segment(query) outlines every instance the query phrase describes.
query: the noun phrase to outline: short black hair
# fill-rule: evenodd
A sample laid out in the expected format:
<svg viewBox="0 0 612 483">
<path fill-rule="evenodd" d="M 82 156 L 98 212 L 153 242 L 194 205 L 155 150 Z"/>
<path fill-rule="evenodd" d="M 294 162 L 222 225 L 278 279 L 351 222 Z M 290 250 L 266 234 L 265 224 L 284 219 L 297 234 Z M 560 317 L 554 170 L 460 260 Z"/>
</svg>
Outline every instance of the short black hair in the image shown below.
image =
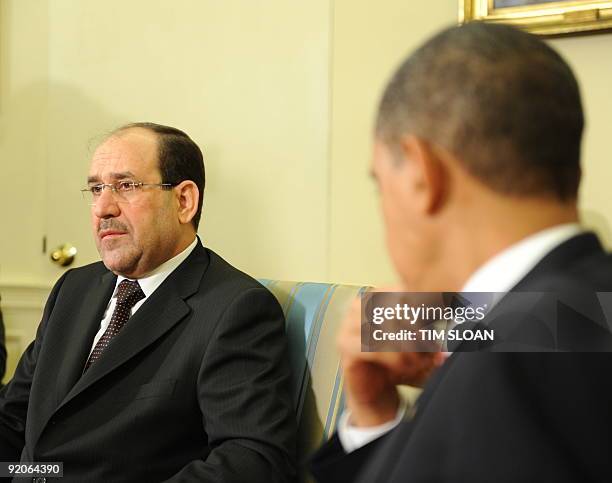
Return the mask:
<svg viewBox="0 0 612 483">
<path fill-rule="evenodd" d="M 397 150 L 402 135 L 413 134 L 446 149 L 459 159 L 470 173 L 498 192 L 513 195 L 551 195 L 562 200 L 576 199 L 580 180 L 580 153 L 584 119 L 578 84 L 569 66 L 558 53 L 537 37 L 507 25 L 473 22 L 443 30 L 425 43 L 403 62 L 388 84 L 381 100 L 376 127 L 376 135 L 391 148 Z"/>
<path fill-rule="evenodd" d="M 194 181 L 199 191 L 198 208 L 192 220 L 192 223 L 197 232 L 201 216 L 205 183 L 205 171 L 202 151 L 192 139 L 184 132 L 176 128 L 150 122 L 136 122 L 121 126 L 112 132 L 111 136 L 133 128 L 141 128 L 151 131 L 157 135 L 158 141 L 158 161 L 162 183 L 177 184 L 186 180 Z"/>
</svg>

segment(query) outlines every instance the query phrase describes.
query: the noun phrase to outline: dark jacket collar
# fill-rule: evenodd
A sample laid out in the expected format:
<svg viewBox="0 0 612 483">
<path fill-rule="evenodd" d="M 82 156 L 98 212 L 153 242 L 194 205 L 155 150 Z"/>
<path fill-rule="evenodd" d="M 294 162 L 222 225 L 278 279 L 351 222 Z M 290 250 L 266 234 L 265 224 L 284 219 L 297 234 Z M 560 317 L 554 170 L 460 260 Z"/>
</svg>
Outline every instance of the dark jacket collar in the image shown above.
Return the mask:
<svg viewBox="0 0 612 483">
<path fill-rule="evenodd" d="M 544 256 L 526 276 L 518 282 L 512 290 L 520 291 L 529 287 L 539 278 L 554 274 L 556 272 L 563 271 L 567 271 L 569 267 L 574 265 L 590 257 L 604 254 L 603 248 L 597 236 L 591 232 L 587 232 L 571 238 L 562 243 Z"/>
</svg>

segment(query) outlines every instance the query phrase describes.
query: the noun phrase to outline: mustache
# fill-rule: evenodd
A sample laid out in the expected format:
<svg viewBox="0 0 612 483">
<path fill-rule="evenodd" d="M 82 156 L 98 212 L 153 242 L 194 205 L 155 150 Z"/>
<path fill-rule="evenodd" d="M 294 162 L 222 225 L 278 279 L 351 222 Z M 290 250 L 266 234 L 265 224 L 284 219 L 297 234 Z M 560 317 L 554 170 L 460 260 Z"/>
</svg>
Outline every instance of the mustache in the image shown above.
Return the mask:
<svg viewBox="0 0 612 483">
<path fill-rule="evenodd" d="M 117 220 L 113 219 L 102 219 L 98 227 L 98 234 L 102 231 L 113 230 L 125 232 L 129 231 L 127 226 L 123 223 Z"/>
</svg>

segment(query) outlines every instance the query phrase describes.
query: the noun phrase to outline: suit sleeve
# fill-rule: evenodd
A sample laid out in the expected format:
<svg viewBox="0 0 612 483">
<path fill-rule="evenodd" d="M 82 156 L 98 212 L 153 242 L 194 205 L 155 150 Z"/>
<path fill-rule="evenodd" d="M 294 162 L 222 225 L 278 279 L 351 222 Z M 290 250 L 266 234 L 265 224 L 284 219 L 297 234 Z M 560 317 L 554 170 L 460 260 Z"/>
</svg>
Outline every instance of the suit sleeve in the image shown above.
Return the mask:
<svg viewBox="0 0 612 483">
<path fill-rule="evenodd" d="M 612 390 L 608 381 L 612 364 L 612 355 L 608 352 L 595 353 L 519 354 L 513 354 L 513 367 L 523 375 L 524 393 L 530 395 L 530 404 L 539 424 L 555 443 L 560 462 L 568 466 L 566 471 L 569 475 L 570 468 L 579 468 L 585 481 L 612 481 L 612 466 L 609 462 L 609 451 L 611 442 L 610 429 L 612 425 Z"/>
<path fill-rule="evenodd" d="M 1 381 L 4 377 L 6 369 L 7 354 L 5 342 L 5 330 L 3 318 L 2 313 L 0 308 L 0 379 Z"/>
<path fill-rule="evenodd" d="M 211 451 L 205 459 L 193 461 L 168 480 L 173 482 L 206 481 L 259 482 L 266 483 L 295 481 L 295 444 L 296 424 L 290 388 L 290 377 L 284 317 L 276 299 L 265 288 L 254 288 L 241 293 L 225 311 L 206 350 L 198 378 L 198 393 L 204 428 Z"/>
<path fill-rule="evenodd" d="M 25 443 L 25 431 L 27 411 L 31 384 L 35 372 L 37 360 L 44 337 L 46 325 L 54 306 L 58 293 L 66 275 L 65 273 L 53 288 L 45 306 L 41 323 L 38 328 L 36 338 L 28 347 L 22 356 L 18 364 L 13 377 L 0 391 L 0 461 L 19 461 L 21 453 Z"/>
<path fill-rule="evenodd" d="M 320 448 L 313 456 L 310 463 L 310 470 L 316 481 L 320 483 L 347 483 L 355 481 L 357 477 L 361 472 L 364 466 L 386 438 L 386 434 L 355 450 L 348 453 L 345 452 L 336 432 L 333 437 Z"/>
</svg>

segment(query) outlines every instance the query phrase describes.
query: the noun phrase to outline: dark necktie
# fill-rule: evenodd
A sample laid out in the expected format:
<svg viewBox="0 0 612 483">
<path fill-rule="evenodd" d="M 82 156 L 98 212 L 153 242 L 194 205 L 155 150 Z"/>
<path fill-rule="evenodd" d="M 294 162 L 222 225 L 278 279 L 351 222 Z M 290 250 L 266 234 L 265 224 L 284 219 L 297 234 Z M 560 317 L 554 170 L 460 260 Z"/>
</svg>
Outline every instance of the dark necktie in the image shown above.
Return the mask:
<svg viewBox="0 0 612 483">
<path fill-rule="evenodd" d="M 118 286 L 116 298 L 116 305 L 110 322 L 105 332 L 96 344 L 85 365 L 84 372 L 97 360 L 98 360 L 112 339 L 118 334 L 130 317 L 131 310 L 136 303 L 146 297 L 138 282 L 129 280 L 122 280 Z"/>
</svg>

